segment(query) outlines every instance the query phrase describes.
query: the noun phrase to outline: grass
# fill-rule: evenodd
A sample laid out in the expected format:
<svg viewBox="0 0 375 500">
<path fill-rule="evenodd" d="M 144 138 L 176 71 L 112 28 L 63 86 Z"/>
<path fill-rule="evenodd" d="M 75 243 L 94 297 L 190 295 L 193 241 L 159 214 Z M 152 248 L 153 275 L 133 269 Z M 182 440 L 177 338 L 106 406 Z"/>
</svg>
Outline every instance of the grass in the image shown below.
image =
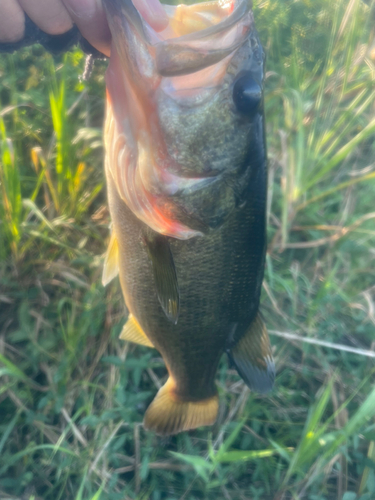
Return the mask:
<svg viewBox="0 0 375 500">
<path fill-rule="evenodd" d="M 374 200 L 375 192 L 375 105 L 374 2 L 358 0 L 265 0 L 256 2 L 255 20 L 267 53 L 266 108 L 269 157 L 269 242 L 262 305 L 274 346 L 278 375 L 275 391 L 269 396 L 252 395 L 223 357 L 217 377 L 222 404 L 216 426 L 162 439 L 144 431 L 140 424 L 146 407 L 167 374 L 158 352 L 117 340 L 126 316 L 118 281 L 103 289 L 100 279 L 110 223 L 103 177 L 101 131 L 104 102 L 104 62 L 98 62 L 88 83 L 78 80 L 85 64 L 80 50 L 53 59 L 37 46 L 0 59 L 0 492 L 0 499 L 87 500 L 159 499 L 344 500 L 373 500 L 375 496 L 375 373 L 374 354 L 375 308 Z"/>
</svg>

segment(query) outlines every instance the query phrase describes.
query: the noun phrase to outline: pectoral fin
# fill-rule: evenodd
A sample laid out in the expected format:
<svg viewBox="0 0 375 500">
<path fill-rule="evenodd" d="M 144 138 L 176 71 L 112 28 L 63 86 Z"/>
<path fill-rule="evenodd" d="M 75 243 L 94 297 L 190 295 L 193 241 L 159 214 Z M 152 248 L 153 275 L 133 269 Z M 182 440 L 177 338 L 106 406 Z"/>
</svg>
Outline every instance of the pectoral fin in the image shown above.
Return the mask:
<svg viewBox="0 0 375 500">
<path fill-rule="evenodd" d="M 177 324 L 179 311 L 179 290 L 176 271 L 172 254 L 167 237 L 160 235 L 145 238 L 148 252 L 152 262 L 156 290 L 159 302 L 166 316 L 172 323 Z"/>
<path fill-rule="evenodd" d="M 256 317 L 244 335 L 239 339 L 235 345 L 227 350 L 229 358 L 235 366 L 239 374 L 250 388 L 261 393 L 265 393 L 271 390 L 273 386 L 275 377 L 275 366 L 272 355 L 268 333 L 265 325 L 258 312 Z"/>
<path fill-rule="evenodd" d="M 135 317 L 131 314 L 129 314 L 128 320 L 127 320 L 119 337 L 120 339 L 125 340 L 142 345 L 149 347 L 154 347 L 152 343 L 142 329 Z"/>
<path fill-rule="evenodd" d="M 118 259 L 118 252 L 119 254 L 117 238 L 112 231 L 111 237 L 105 259 L 102 278 L 102 283 L 104 287 L 113 279 L 117 276 L 119 272 Z"/>
</svg>

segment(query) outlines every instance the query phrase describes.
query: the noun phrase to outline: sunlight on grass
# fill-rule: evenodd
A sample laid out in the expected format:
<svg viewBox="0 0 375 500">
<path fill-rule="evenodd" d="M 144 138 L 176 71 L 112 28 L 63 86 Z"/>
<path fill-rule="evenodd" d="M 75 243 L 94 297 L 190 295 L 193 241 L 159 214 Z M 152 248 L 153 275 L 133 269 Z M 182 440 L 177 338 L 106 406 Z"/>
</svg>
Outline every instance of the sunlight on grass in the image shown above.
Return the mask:
<svg viewBox="0 0 375 500">
<path fill-rule="evenodd" d="M 327 22 L 326 46 L 324 52 L 313 54 L 314 44 L 310 49 L 301 44 L 301 36 L 305 37 L 312 31 L 297 25 L 292 27 L 291 54 L 287 59 L 283 73 L 275 72 L 269 77 L 272 82 L 276 79 L 280 82 L 268 95 L 268 108 L 276 109 L 282 105 L 285 113 L 273 122 L 278 127 L 273 130 L 272 143 L 279 135 L 282 154 L 282 212 L 280 234 L 282 248 L 288 244 L 290 227 L 298 216 L 298 212 L 308 203 L 312 203 L 345 188 L 345 184 L 336 185 L 325 194 L 321 194 L 323 182 L 327 183 L 337 167 L 349 159 L 355 164 L 357 147 L 375 136 L 375 118 L 366 123 L 364 116 L 372 108 L 375 96 L 374 84 L 375 74 L 375 62 L 368 57 L 368 47 L 370 42 L 372 22 L 361 0 L 349 2 L 343 0 L 327 4 L 323 11 L 319 2 L 316 7 L 317 15 L 322 18 L 332 16 L 331 25 Z M 357 178 L 355 182 L 364 182 L 370 179 L 364 175 Z M 266 2 L 270 11 L 276 9 L 275 5 L 271 8 Z M 313 7 L 306 2 L 306 8 Z"/>
<path fill-rule="evenodd" d="M 20 179 L 14 148 L 11 139 L 7 137 L 7 133 L 4 121 L 0 116 L 1 149 L 0 178 L 1 195 L 0 216 L 2 222 L 0 226 L 0 235 L 1 239 L 5 244 L 1 246 L 0 255 L 2 261 L 6 256 L 6 248 L 9 247 L 14 257 L 17 258 L 18 252 L 18 246 L 21 236 L 21 230 L 20 225 L 22 218 L 22 205 Z"/>
<path fill-rule="evenodd" d="M 37 46 L 0 59 L 0 497 L 52 500 L 196 499 L 307 500 L 373 500 L 375 496 L 375 376 L 374 353 L 375 305 L 375 201 L 375 2 L 359 0 L 257 0 L 254 7 L 256 25 L 267 54 L 265 101 L 269 158 L 268 249 L 262 307 L 273 341 L 278 374 L 275 391 L 266 396 L 251 394 L 223 357 L 216 379 L 223 403 L 216 425 L 163 440 L 142 430 L 141 423 L 146 407 L 167 376 L 157 351 L 118 341 L 126 315 L 117 280 L 104 290 L 100 282 L 110 223 L 103 177 L 102 133 L 105 61 L 98 61 L 89 82 L 80 82 L 85 56 L 78 50 L 53 58 Z"/>
</svg>

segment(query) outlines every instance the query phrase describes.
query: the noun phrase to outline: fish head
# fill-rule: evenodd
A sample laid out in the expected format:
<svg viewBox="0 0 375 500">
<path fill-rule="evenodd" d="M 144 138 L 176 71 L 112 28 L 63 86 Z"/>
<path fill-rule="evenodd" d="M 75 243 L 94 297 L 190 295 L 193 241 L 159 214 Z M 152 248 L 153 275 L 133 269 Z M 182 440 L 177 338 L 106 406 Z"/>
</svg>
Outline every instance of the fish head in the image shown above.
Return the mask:
<svg viewBox="0 0 375 500">
<path fill-rule="evenodd" d="M 257 143 L 264 143 L 263 126 L 263 100 L 264 54 L 255 29 L 249 0 L 220 0 L 191 5 L 165 6 L 170 23 L 164 31 L 157 33 L 142 19 L 130 0 L 103 0 L 113 38 L 110 63 L 107 72 L 107 115 L 105 136 L 106 152 L 106 172 L 112 179 L 121 198 L 138 218 L 156 232 L 180 239 L 195 237 L 219 226 L 233 209 L 245 200 L 246 186 L 252 174 L 252 156 L 257 155 Z"/>
</svg>

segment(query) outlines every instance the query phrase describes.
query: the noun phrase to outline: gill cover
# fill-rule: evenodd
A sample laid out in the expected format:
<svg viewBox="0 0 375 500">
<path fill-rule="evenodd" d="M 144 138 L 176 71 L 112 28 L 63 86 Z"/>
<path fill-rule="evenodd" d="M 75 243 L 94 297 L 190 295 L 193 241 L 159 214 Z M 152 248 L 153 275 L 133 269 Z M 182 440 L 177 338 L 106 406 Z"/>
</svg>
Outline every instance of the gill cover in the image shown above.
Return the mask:
<svg viewBox="0 0 375 500">
<path fill-rule="evenodd" d="M 136 217 L 158 233 L 180 239 L 188 239 L 202 234 L 202 224 L 194 220 L 194 216 L 176 204 L 176 195 L 197 192 L 215 181 L 215 174 L 186 175 L 176 159 L 171 159 L 160 126 L 157 107 L 157 98 L 162 88 L 173 86 L 174 80 L 184 74 L 192 92 L 197 92 L 197 87 L 202 85 L 200 72 L 204 73 L 204 90 L 215 88 L 223 78 L 232 56 L 249 36 L 253 23 L 250 0 L 226 0 L 189 6 L 165 6 L 170 22 L 168 27 L 161 33 L 154 32 L 142 19 L 130 0 L 103 0 L 113 39 L 111 51 L 111 58 L 106 77 L 107 87 L 107 115 L 105 131 L 106 169 L 113 179 L 119 195 Z"/>
</svg>

